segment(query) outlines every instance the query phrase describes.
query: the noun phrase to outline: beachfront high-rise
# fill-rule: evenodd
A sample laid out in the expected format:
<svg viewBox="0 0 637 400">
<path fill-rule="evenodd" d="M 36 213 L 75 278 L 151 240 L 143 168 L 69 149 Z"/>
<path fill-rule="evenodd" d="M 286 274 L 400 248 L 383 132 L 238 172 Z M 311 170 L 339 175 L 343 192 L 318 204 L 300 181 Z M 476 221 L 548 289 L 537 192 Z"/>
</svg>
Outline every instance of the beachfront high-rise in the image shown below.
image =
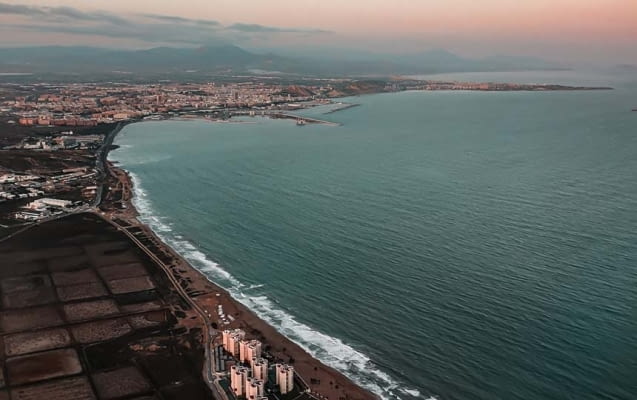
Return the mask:
<svg viewBox="0 0 637 400">
<path fill-rule="evenodd" d="M 263 358 L 253 358 L 251 361 L 252 372 L 252 376 L 257 379 L 261 380 L 267 383 L 268 379 L 268 361 Z"/>
<path fill-rule="evenodd" d="M 252 340 L 248 341 L 244 340 L 240 342 L 240 349 L 239 358 L 241 362 L 247 363 L 251 362 L 253 358 L 261 358 L 262 345 L 260 341 L 256 340 Z"/>
<path fill-rule="evenodd" d="M 246 395 L 246 391 L 248 384 L 249 376 L 249 372 L 250 372 L 247 368 L 234 365 L 231 367 L 230 372 L 231 388 L 233 392 L 237 397 Z"/>
<path fill-rule="evenodd" d="M 239 328 L 234 330 L 224 330 L 222 333 L 222 340 L 224 349 L 229 353 L 234 356 L 238 356 L 240 351 L 240 342 L 245 339 L 245 332 Z"/>
<path fill-rule="evenodd" d="M 264 396 L 265 389 L 265 385 L 263 381 L 258 379 L 253 378 L 249 378 L 247 382 L 246 393 L 245 395 L 247 400 L 257 400 Z"/>
<path fill-rule="evenodd" d="M 281 394 L 286 394 L 292 391 L 294 386 L 294 367 L 290 366 L 286 364 L 276 364 L 275 368 L 276 372 L 276 383 L 280 390 Z"/>
</svg>

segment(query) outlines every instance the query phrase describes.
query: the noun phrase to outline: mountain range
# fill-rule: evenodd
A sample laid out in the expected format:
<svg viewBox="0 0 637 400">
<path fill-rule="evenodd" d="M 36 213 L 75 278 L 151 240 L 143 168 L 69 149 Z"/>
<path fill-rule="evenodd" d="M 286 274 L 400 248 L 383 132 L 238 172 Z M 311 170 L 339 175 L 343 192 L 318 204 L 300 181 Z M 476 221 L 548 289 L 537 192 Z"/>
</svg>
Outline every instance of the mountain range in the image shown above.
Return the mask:
<svg viewBox="0 0 637 400">
<path fill-rule="evenodd" d="M 435 73 L 559 69 L 559 65 L 540 59 L 528 57 L 495 56 L 478 59 L 465 58 L 444 50 L 434 50 L 413 54 L 398 55 L 372 54 L 353 57 L 324 55 L 318 52 L 309 56 L 305 54 L 293 54 L 279 55 L 275 53 L 262 54 L 231 45 L 218 45 L 195 48 L 183 48 L 161 47 L 142 50 L 124 50 L 87 47 L 40 47 L 0 48 L 0 72 L 52 73 L 69 74 L 124 72 L 134 74 L 153 73 L 162 74 L 177 73 L 210 74 L 221 73 L 286 74 L 320 76 L 382 76 L 402 74 L 428 74 Z"/>
</svg>

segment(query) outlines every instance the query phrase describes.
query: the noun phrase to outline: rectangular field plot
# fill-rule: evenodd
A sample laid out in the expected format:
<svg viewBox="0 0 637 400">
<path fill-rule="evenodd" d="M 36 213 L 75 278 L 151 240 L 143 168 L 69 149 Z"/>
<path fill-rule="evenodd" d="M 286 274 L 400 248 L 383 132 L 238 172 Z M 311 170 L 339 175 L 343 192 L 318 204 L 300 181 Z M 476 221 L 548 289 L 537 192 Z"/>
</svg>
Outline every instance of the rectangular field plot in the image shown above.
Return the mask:
<svg viewBox="0 0 637 400">
<path fill-rule="evenodd" d="M 84 283 L 97 282 L 100 280 L 94 270 L 90 269 L 80 269 L 80 270 L 61 272 L 56 272 L 52 273 L 53 282 L 57 286 L 70 286 Z"/>
<path fill-rule="evenodd" d="M 97 400 L 88 381 L 84 376 L 80 376 L 41 384 L 27 386 L 11 390 L 11 400 Z"/>
<path fill-rule="evenodd" d="M 86 299 L 107 296 L 108 292 L 101 282 L 89 282 L 89 283 L 67 286 L 57 287 L 57 293 L 60 300 L 65 302 L 75 300 Z"/>
<path fill-rule="evenodd" d="M 77 303 L 69 303 L 64 305 L 63 309 L 68 322 L 74 322 L 98 318 L 119 313 L 119 311 L 114 301 L 110 299 L 106 299 L 104 300 L 100 300 Z"/>
<path fill-rule="evenodd" d="M 6 277 L 19 276 L 40 273 L 45 273 L 46 271 L 45 263 L 42 261 L 32 261 L 34 262 L 18 263 L 13 263 L 9 262 L 5 263 L 0 262 L 0 278 Z"/>
<path fill-rule="evenodd" d="M 109 320 L 86 323 L 72 327 L 71 329 L 73 337 L 79 342 L 83 344 L 98 342 L 116 338 L 130 333 L 132 329 L 125 319 L 114 319 Z"/>
<path fill-rule="evenodd" d="M 71 345 L 71 338 L 66 329 L 60 328 L 44 330 L 33 332 L 28 332 L 8 335 L 4 337 L 5 355 L 8 357 L 64 347 Z"/>
<path fill-rule="evenodd" d="M 0 313 L 0 330 L 3 332 L 14 332 L 31 329 L 58 326 L 64 324 L 64 321 L 57 309 L 51 306 L 32 308 L 21 310 L 13 310 L 5 311 Z"/>
<path fill-rule="evenodd" d="M 13 386 L 41 381 L 48 379 L 76 374 L 82 372 L 82 368 L 75 349 L 63 349 L 10 358 L 6 361 L 6 365 L 9 384 Z"/>
<path fill-rule="evenodd" d="M 43 287 L 36 289 L 4 294 L 2 297 L 3 308 L 21 308 L 42 305 L 52 303 L 58 301 L 54 290 L 50 287 Z"/>
<path fill-rule="evenodd" d="M 62 257 L 53 258 L 48 260 L 49 270 L 53 272 L 74 270 L 82 268 L 86 268 L 90 266 L 90 264 L 88 256 L 82 253 L 77 255 Z"/>
<path fill-rule="evenodd" d="M 103 400 L 109 400 L 118 398 L 144 394 L 151 390 L 151 385 L 147 382 L 145 378 L 136 367 L 132 366 L 106 372 L 100 372 L 92 375 L 92 379 L 97 391 L 99 397 Z"/>
<path fill-rule="evenodd" d="M 20 276 L 2 279 L 0 282 L 0 288 L 3 294 L 8 294 L 25 291 L 37 290 L 44 287 L 50 287 L 51 283 L 47 274 L 39 274 L 35 275 Z"/>
<path fill-rule="evenodd" d="M 99 273 L 104 280 L 114 280 L 126 278 L 145 276 L 149 274 L 143 265 L 139 263 L 132 263 L 128 264 L 120 264 L 103 267 L 98 268 Z"/>
<path fill-rule="evenodd" d="M 139 292 L 154 289 L 155 286 L 151 279 L 147 276 L 142 277 L 130 278 L 107 281 L 109 288 L 113 294 L 123 294 L 128 293 Z"/>
</svg>

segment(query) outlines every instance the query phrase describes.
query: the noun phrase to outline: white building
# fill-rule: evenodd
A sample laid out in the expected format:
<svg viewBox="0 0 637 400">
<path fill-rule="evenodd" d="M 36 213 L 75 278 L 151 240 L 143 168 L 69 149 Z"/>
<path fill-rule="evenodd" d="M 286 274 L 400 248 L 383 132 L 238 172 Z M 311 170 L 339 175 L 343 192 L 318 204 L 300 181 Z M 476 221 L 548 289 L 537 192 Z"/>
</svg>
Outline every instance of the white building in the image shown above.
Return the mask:
<svg viewBox="0 0 637 400">
<path fill-rule="evenodd" d="M 58 199 L 47 198 L 43 198 L 34 201 L 30 203 L 25 207 L 36 210 L 46 208 L 48 207 L 62 209 L 67 209 L 72 206 L 73 203 L 70 201 Z"/>
<path fill-rule="evenodd" d="M 267 383 L 268 379 L 268 360 L 261 358 L 253 358 L 251 361 L 252 372 L 252 376 L 257 379 L 261 380 Z"/>
<path fill-rule="evenodd" d="M 15 217 L 16 219 L 20 219 L 28 221 L 37 221 L 47 217 L 51 214 L 45 211 L 43 212 L 31 212 L 25 211 L 23 212 L 19 212 L 15 213 Z"/>
<path fill-rule="evenodd" d="M 276 364 L 275 368 L 276 372 L 276 383 L 280 390 L 281 394 L 286 394 L 292 391 L 294 386 L 294 367 L 284 364 Z"/>
<path fill-rule="evenodd" d="M 12 183 L 36 180 L 40 179 L 40 177 L 32 175 L 19 175 L 5 174 L 0 176 L 0 184 Z"/>
<path fill-rule="evenodd" d="M 248 383 L 249 375 L 249 371 L 247 368 L 234 365 L 231 367 L 230 372 L 231 388 L 234 394 L 238 397 L 246 395 L 246 391 Z"/>
<path fill-rule="evenodd" d="M 254 358 L 261 358 L 261 353 L 262 345 L 260 341 L 256 340 L 246 341 L 245 340 L 240 342 L 240 352 L 239 357 L 241 362 L 245 362 L 246 363 L 250 362 Z"/>
</svg>

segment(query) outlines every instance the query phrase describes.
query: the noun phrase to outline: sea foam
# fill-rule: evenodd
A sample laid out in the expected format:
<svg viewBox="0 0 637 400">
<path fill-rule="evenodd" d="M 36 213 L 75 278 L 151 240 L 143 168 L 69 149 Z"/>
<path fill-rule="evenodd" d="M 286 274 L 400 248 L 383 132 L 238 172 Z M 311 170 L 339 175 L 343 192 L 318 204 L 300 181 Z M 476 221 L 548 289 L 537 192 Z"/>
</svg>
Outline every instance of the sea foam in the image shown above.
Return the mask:
<svg viewBox="0 0 637 400">
<path fill-rule="evenodd" d="M 385 399 L 420 399 L 424 398 L 418 390 L 406 387 L 374 365 L 369 357 L 339 339 L 320 332 L 298 321 L 265 295 L 252 293 L 257 289 L 262 288 L 262 284 L 246 286 L 212 260 L 179 233 L 173 231 L 172 225 L 167 218 L 159 216 L 154 210 L 149 196 L 142 186 L 138 176 L 129 171 L 134 188 L 133 202 L 140 215 L 139 219 L 146 224 L 165 242 L 213 282 L 225 288 L 236 299 L 254 312 L 284 335 L 325 364 L 338 370 L 358 384 Z M 438 400 L 433 396 L 426 400 Z"/>
</svg>

